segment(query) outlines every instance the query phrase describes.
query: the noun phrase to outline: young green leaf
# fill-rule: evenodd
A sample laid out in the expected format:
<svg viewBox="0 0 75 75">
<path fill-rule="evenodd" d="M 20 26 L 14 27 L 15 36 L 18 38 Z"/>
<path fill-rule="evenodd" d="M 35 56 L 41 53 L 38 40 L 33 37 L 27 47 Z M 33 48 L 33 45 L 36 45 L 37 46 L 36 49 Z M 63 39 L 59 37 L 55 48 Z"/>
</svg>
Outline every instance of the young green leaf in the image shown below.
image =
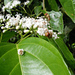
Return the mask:
<svg viewBox="0 0 75 75">
<path fill-rule="evenodd" d="M 58 11 L 58 6 L 55 0 L 48 0 L 48 2 L 52 10 Z"/>
<path fill-rule="evenodd" d="M 43 7 L 39 6 L 36 6 L 34 9 L 35 14 L 38 15 L 39 13 L 42 9 L 41 8 Z"/>
</svg>

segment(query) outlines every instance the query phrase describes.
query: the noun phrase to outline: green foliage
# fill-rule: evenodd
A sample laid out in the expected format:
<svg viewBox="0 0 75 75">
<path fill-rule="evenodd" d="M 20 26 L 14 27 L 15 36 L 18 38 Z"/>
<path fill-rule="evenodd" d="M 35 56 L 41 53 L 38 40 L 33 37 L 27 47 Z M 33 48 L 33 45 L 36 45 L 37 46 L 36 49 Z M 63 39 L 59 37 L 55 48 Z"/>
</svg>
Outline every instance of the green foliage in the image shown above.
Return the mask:
<svg viewBox="0 0 75 75">
<path fill-rule="evenodd" d="M 15 74 L 12 74 L 12 75 L 16 75 L 16 74 L 21 75 L 21 70 L 19 70 L 20 68 L 18 64 L 20 62 L 18 61 L 18 55 L 17 55 L 16 45 L 15 44 L 7 43 L 5 42 L 0 43 L 0 75 L 11 75 L 12 72 L 15 71 L 15 67 L 18 70 L 16 72 L 14 72 Z M 16 72 L 18 72 L 16 73 Z M 18 74 L 19 73 L 19 74 Z"/>
<path fill-rule="evenodd" d="M 40 12 L 42 7 L 40 6 L 36 6 L 34 9 L 35 14 L 38 15 Z"/>
<path fill-rule="evenodd" d="M 48 0 L 49 6 L 50 4 L 51 10 L 59 11 L 58 10 L 58 6 L 55 0 Z"/>
<path fill-rule="evenodd" d="M 9 29 L 12 31 L 7 31 L 4 33 L 1 32 L 2 31 L 1 27 L 3 23 L 5 24 L 6 20 L 5 22 L 1 22 L 0 29 L 0 62 L 0 75 L 59 75 L 74 75 L 75 64 L 75 60 L 72 53 L 71 47 L 72 46 L 73 48 L 74 49 L 75 49 L 74 44 L 75 46 L 75 42 L 71 43 L 71 46 L 69 43 L 69 48 L 67 46 L 64 42 L 63 39 L 67 42 L 66 37 L 68 37 L 69 36 L 71 31 L 75 28 L 75 1 L 73 0 L 40 0 L 30 0 L 30 3 L 27 5 L 25 7 L 23 3 L 26 1 L 22 0 L 22 3 L 20 7 L 18 4 L 18 6 L 10 10 L 8 10 L 4 13 L 11 13 L 13 17 L 19 10 L 19 13 L 24 15 L 25 16 L 32 17 L 43 16 L 43 14 L 47 13 L 50 15 L 46 15 L 43 17 L 46 17 L 48 19 L 49 16 L 50 18 L 49 24 L 52 30 L 57 32 L 59 36 L 60 33 L 61 35 L 62 33 L 63 37 L 55 39 L 51 38 L 49 38 L 50 34 L 47 36 L 41 36 L 35 33 L 36 29 L 35 28 L 35 32 L 32 27 L 32 33 L 28 33 L 24 34 L 25 33 L 20 33 L 20 35 L 21 37 L 15 35 L 15 34 L 19 34 Z M 22 49 L 24 50 L 24 54 L 21 56 L 22 55 L 18 55 L 18 49 Z M 10 1 L 14 1 L 12 0 L 4 0 L 4 5 L 5 5 Z M 16 36 L 18 38 L 14 45 L 13 43 L 15 39 Z M 37 36 L 35 37 L 26 38 L 30 36 Z M 44 4 L 42 3 L 47 2 Z M 3 6 L 2 4 L 1 6 Z M 70 50 L 68 49 L 70 48 Z M 10 42 L 12 43 L 9 43 Z"/>
<path fill-rule="evenodd" d="M 73 0 L 59 0 L 64 9 L 66 14 L 71 18 L 74 23 L 75 23 L 75 1 Z"/>
<path fill-rule="evenodd" d="M 38 74 L 44 75 L 45 74 L 51 74 L 58 75 L 58 71 L 60 75 L 70 75 L 69 72 L 68 68 L 65 63 L 62 57 L 56 48 L 51 44 L 44 40 L 39 38 L 36 38 L 32 37 L 34 38 L 29 38 L 25 40 L 25 39 L 20 42 L 17 46 L 13 44 L 9 43 L 8 44 L 6 43 L 1 43 L 0 46 L 0 53 L 3 53 L 1 54 L 0 55 L 0 74 L 3 75 L 17 75 L 15 74 L 21 75 L 22 72 L 22 75 L 27 74 L 31 75 L 35 74 L 39 75 Z M 19 49 L 24 49 L 25 53 L 25 54 L 21 56 L 19 54 L 17 57 L 17 53 L 16 46 L 18 50 Z M 19 56 L 19 60 L 18 62 L 18 58 Z M 20 62 L 20 67 L 19 65 Z M 21 71 L 20 69 L 21 67 Z M 34 70 L 35 68 L 35 72 Z"/>
<path fill-rule="evenodd" d="M 54 39 L 56 40 L 52 39 L 47 40 L 57 48 L 64 58 L 66 62 L 70 67 L 72 69 L 74 69 L 75 67 L 75 62 L 74 58 L 72 54 L 69 50 L 68 48 L 62 39 L 63 38 L 57 38 L 59 39 Z"/>
<path fill-rule="evenodd" d="M 64 75 L 62 74 L 67 75 L 68 74 L 69 75 L 69 72 L 65 64 L 63 59 L 57 49 L 51 44 L 42 39 L 38 38 L 29 38 L 25 40 L 22 40 L 17 46 L 18 49 L 24 49 L 24 51 L 26 51 L 24 55 L 23 56 L 19 56 L 20 63 L 22 71 L 22 74 L 32 74 L 30 75 L 36 74 L 34 75 L 38 74 L 36 75 L 41 74 L 41 75 L 48 74 L 52 74 L 50 73 L 57 75 L 58 75 L 58 71 L 60 75 Z M 36 71 L 33 72 L 34 68 Z M 44 70 L 45 72 L 46 73 L 43 72 Z M 62 68 L 63 65 L 63 70 Z M 60 73 L 59 71 L 60 69 Z M 40 65 L 42 66 L 39 66 Z"/>
<path fill-rule="evenodd" d="M 68 48 L 65 44 L 61 38 L 59 38 L 55 40 L 55 42 L 58 46 L 61 51 L 66 59 L 68 60 L 72 60 L 70 61 L 74 60 L 72 53 L 70 52 Z"/>
</svg>

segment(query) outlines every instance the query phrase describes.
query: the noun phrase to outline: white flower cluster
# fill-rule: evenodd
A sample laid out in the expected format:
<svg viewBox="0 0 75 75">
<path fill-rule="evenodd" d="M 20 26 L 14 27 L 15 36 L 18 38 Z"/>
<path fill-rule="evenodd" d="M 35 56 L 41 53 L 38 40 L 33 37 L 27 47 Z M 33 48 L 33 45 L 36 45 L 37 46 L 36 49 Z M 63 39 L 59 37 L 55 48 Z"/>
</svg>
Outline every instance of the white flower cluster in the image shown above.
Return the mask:
<svg viewBox="0 0 75 75">
<path fill-rule="evenodd" d="M 21 29 L 24 33 L 31 32 L 32 32 L 32 27 L 33 29 L 36 33 L 37 33 L 42 36 L 47 36 L 51 35 L 53 37 L 57 38 L 57 34 L 52 31 L 53 30 L 48 29 L 48 26 L 49 24 L 46 18 L 42 17 L 37 17 L 37 19 L 28 17 L 24 17 L 22 16 L 21 18 L 21 14 L 16 14 L 15 17 L 13 15 L 12 18 L 10 14 L 7 14 L 6 17 L 8 20 L 5 25 L 0 28 L 3 29 L 3 33 L 4 32 L 9 29 L 15 29 L 18 33 Z M 50 33 L 51 33 L 51 34 L 50 35 Z"/>
<path fill-rule="evenodd" d="M 9 2 L 4 6 L 2 8 L 3 13 L 5 10 L 5 9 L 9 10 L 13 8 L 14 7 L 15 7 L 21 3 L 21 2 L 17 0 L 14 0 Z"/>
<path fill-rule="evenodd" d="M 5 20 L 4 15 L 0 14 L 0 22 L 6 21 Z"/>
<path fill-rule="evenodd" d="M 9 10 L 15 7 L 21 3 L 21 2 L 17 0 L 14 0 L 9 2 L 4 6 L 2 8 L 3 13 L 5 10 L 5 9 Z M 25 3 L 24 1 L 24 5 L 26 5 L 31 1 L 26 1 Z"/>
</svg>

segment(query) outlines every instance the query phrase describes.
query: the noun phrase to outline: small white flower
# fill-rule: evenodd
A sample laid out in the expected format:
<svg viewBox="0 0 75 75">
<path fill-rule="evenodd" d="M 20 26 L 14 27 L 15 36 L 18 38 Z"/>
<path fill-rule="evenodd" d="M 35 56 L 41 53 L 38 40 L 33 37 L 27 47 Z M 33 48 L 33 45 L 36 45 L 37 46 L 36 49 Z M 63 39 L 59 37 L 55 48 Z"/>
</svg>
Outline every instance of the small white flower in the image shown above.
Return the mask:
<svg viewBox="0 0 75 75">
<path fill-rule="evenodd" d="M 23 22 L 23 21 L 22 18 L 19 22 L 20 26 Z"/>
<path fill-rule="evenodd" d="M 19 29 L 19 26 L 16 26 L 16 29 Z"/>
<path fill-rule="evenodd" d="M 15 15 L 17 19 L 20 19 L 20 15 L 22 14 L 17 14 Z"/>
<path fill-rule="evenodd" d="M 27 28 L 26 24 L 24 22 L 22 25 L 22 28 Z"/>
<path fill-rule="evenodd" d="M 16 7 L 17 5 L 21 3 L 22 2 L 14 0 L 12 4 L 12 7 Z"/>
<path fill-rule="evenodd" d="M 54 36 L 54 40 L 55 39 L 59 38 L 56 33 L 55 31 L 52 36 L 53 38 Z"/>
<path fill-rule="evenodd" d="M 16 7 L 19 3 L 20 5 L 20 1 L 14 0 L 13 2 L 11 1 L 9 2 L 4 6 L 2 8 L 3 13 L 5 10 L 6 9 L 10 10 L 11 9 L 14 7 Z"/>
<path fill-rule="evenodd" d="M 11 1 L 9 2 L 5 5 L 6 6 L 4 7 L 9 9 L 11 5 Z"/>
<path fill-rule="evenodd" d="M 7 14 L 6 17 L 7 19 L 11 18 L 11 14 Z"/>
<path fill-rule="evenodd" d="M 7 22 L 6 25 L 10 25 L 10 22 Z"/>
<path fill-rule="evenodd" d="M 37 33 L 42 36 L 42 35 L 45 36 L 44 29 L 42 28 L 38 28 Z"/>
<path fill-rule="evenodd" d="M 12 26 L 17 26 L 19 22 L 19 18 L 11 17 L 8 22 L 10 22 L 8 23 Z"/>
<path fill-rule="evenodd" d="M 34 29 L 38 27 L 38 25 L 36 23 L 33 27 Z"/>
<path fill-rule="evenodd" d="M 10 28 L 10 26 L 8 25 L 6 25 L 5 28 Z"/>
<path fill-rule="evenodd" d="M 29 30 L 24 30 L 24 34 L 25 33 L 29 32 Z"/>
<path fill-rule="evenodd" d="M 0 14 L 0 19 L 5 19 L 4 16 L 5 15 Z"/>
<path fill-rule="evenodd" d="M 24 54 L 24 50 L 22 49 L 18 49 L 18 53 L 19 55 L 23 55 Z"/>
<path fill-rule="evenodd" d="M 49 30 L 49 33 L 53 33 L 53 30 Z"/>
<path fill-rule="evenodd" d="M 26 5 L 31 1 L 26 1 L 25 3 L 24 1 L 24 5 Z"/>
<path fill-rule="evenodd" d="M 25 25 L 30 29 L 31 28 L 33 24 L 32 25 L 32 20 L 33 19 L 29 18 L 27 19 L 26 20 Z"/>
<path fill-rule="evenodd" d="M 3 30 L 3 34 L 4 33 L 8 30 Z"/>
<path fill-rule="evenodd" d="M 5 6 L 3 6 L 2 9 L 3 12 L 5 12 Z"/>
<path fill-rule="evenodd" d="M 2 26 L 1 29 L 4 29 L 6 27 Z"/>
</svg>

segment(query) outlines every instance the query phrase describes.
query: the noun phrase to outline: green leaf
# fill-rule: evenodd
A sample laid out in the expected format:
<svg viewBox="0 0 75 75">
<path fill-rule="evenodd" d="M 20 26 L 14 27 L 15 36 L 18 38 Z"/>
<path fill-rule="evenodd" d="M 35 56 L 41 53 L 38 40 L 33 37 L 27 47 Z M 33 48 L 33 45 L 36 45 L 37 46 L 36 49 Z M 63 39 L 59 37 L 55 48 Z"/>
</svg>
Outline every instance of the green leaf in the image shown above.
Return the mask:
<svg viewBox="0 0 75 75">
<path fill-rule="evenodd" d="M 1 44 L 0 42 L 0 75 L 21 75 L 21 72 L 18 62 L 19 64 L 17 52 L 16 45 L 14 44 L 2 42 Z M 14 71 L 15 74 L 13 74 Z"/>
<path fill-rule="evenodd" d="M 58 38 L 54 40 L 55 42 L 58 46 L 61 51 L 66 59 L 69 60 L 74 60 L 72 53 L 71 53 L 66 45 L 62 39 L 63 38 Z"/>
<path fill-rule="evenodd" d="M 44 10 L 41 10 L 41 11 L 43 14 L 48 13 Z"/>
<path fill-rule="evenodd" d="M 42 39 L 33 37 L 34 38 L 29 38 L 25 40 L 25 39 L 20 42 L 17 46 L 17 49 L 24 49 L 25 53 L 24 55 L 20 56 L 19 55 L 19 60 L 21 67 L 22 75 L 58 75 L 59 72 L 59 75 L 70 75 L 68 68 L 59 52 L 53 45 Z"/>
<path fill-rule="evenodd" d="M 48 0 L 48 2 L 52 10 L 58 11 L 58 6 L 55 0 Z"/>
<path fill-rule="evenodd" d="M 75 68 L 75 61 L 72 54 L 68 48 L 65 44 L 63 40 L 61 39 L 63 38 L 58 38 L 60 39 L 56 39 L 55 41 L 62 53 L 67 62 L 70 66 L 73 66 L 70 68 Z"/>
<path fill-rule="evenodd" d="M 75 67 L 75 62 L 74 58 L 72 54 L 64 42 L 62 38 L 57 38 L 59 39 L 54 39 L 56 40 L 52 39 L 47 40 L 56 47 L 60 52 L 64 58 L 66 62 L 70 67 L 72 69 L 74 69 Z"/>
<path fill-rule="evenodd" d="M 41 10 L 42 7 L 40 6 L 36 6 L 34 10 L 34 11 L 37 16 Z"/>
<path fill-rule="evenodd" d="M 70 75 L 70 73 L 67 66 L 64 61 L 60 53 L 59 52 L 53 45 L 42 39 L 34 37 L 30 37 L 32 38 L 29 38 L 22 40 L 19 44 L 15 45 L 16 44 L 8 43 L 4 42 L 0 43 L 0 75 L 58 75 L 58 71 L 59 73 L 59 75 Z M 17 55 L 17 50 L 18 49 L 24 49 L 25 53 L 25 54 L 21 56 L 19 55 Z M 17 47 L 17 49 L 15 48 Z M 18 59 L 19 57 L 19 61 Z"/>
<path fill-rule="evenodd" d="M 33 0 L 34 4 L 34 6 L 36 6 L 40 5 L 40 1 L 38 0 Z"/>
<path fill-rule="evenodd" d="M 4 33 L 3 34 L 1 42 L 2 40 L 2 42 L 6 42 L 17 33 L 13 31 L 8 31 Z"/>
<path fill-rule="evenodd" d="M 50 14 L 50 25 L 52 29 L 53 30 L 57 30 L 61 35 L 63 32 L 63 16 L 61 12 L 58 12 L 52 11 L 47 13 Z"/>
<path fill-rule="evenodd" d="M 75 0 L 59 0 L 64 9 L 66 14 L 71 18 L 74 23 L 75 23 Z"/>
</svg>

